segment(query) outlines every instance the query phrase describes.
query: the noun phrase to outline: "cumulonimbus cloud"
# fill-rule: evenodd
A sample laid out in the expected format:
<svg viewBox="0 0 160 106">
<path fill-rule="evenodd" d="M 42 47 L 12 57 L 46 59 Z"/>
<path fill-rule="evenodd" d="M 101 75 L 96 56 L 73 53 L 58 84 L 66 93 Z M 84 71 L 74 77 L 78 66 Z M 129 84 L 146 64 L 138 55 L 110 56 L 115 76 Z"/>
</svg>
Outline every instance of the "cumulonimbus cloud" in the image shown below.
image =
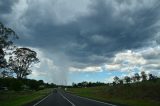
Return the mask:
<svg viewBox="0 0 160 106">
<path fill-rule="evenodd" d="M 154 49 L 154 47 L 158 47 L 159 43 L 159 38 L 160 14 L 160 8 L 160 4 L 159 0 L 140 0 L 142 1 L 136 0 L 131 1 L 125 0 L 80 0 L 82 1 L 76 0 L 44 0 L 20 0 L 14 3 L 10 0 L 4 0 L 10 3 L 6 4 L 2 1 L 0 3 L 2 6 L 0 19 L 17 32 L 21 34 L 19 42 L 16 42 L 20 45 L 33 47 L 42 50 L 48 53 L 49 57 L 53 57 L 54 62 L 60 67 L 66 64 L 64 71 L 68 70 L 70 66 L 80 71 L 87 70 L 92 70 L 92 68 L 94 72 L 95 67 L 103 66 L 102 68 L 104 69 L 104 63 L 108 68 L 117 70 L 122 66 L 121 64 L 125 65 L 123 60 L 131 60 L 127 61 L 135 65 L 136 64 L 143 66 L 152 63 L 151 67 L 159 68 L 155 65 L 151 61 L 155 62 L 156 59 L 150 59 L 149 61 L 149 56 L 146 54 L 134 51 L 139 50 L 142 52 L 144 48 L 149 47 Z M 117 63 L 114 63 L 113 58 L 115 59 L 117 55 Z M 132 51 L 129 56 L 128 50 Z M 155 57 L 155 53 L 151 58 Z M 61 64 L 60 60 L 64 61 Z"/>
</svg>

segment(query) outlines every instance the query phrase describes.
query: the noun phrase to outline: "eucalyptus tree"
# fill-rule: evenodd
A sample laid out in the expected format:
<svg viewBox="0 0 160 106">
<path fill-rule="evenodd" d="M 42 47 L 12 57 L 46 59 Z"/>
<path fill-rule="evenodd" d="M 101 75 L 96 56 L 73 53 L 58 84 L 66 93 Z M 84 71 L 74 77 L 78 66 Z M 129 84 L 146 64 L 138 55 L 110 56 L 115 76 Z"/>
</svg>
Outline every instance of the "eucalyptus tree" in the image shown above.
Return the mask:
<svg viewBox="0 0 160 106">
<path fill-rule="evenodd" d="M 141 77 L 140 76 L 138 73 L 135 73 L 134 76 L 136 81 L 139 82 Z"/>
<path fill-rule="evenodd" d="M 120 81 L 119 77 L 116 76 L 113 78 L 115 83 L 118 84 L 120 83 Z"/>
<path fill-rule="evenodd" d="M 26 78 L 27 76 L 27 75 L 31 74 L 31 69 L 30 69 L 33 65 L 34 64 L 39 62 L 39 59 L 37 57 L 37 53 L 34 51 L 28 48 L 17 48 L 14 52 L 13 50 L 13 54 L 14 55 L 10 56 L 9 61 L 9 67 L 16 75 L 18 79 Z"/>
<path fill-rule="evenodd" d="M 141 75 L 142 81 L 146 81 L 147 79 L 147 74 L 143 71 L 142 70 Z"/>
<path fill-rule="evenodd" d="M 129 84 L 131 82 L 131 78 L 129 76 L 125 76 L 124 79 L 127 84 Z"/>
</svg>

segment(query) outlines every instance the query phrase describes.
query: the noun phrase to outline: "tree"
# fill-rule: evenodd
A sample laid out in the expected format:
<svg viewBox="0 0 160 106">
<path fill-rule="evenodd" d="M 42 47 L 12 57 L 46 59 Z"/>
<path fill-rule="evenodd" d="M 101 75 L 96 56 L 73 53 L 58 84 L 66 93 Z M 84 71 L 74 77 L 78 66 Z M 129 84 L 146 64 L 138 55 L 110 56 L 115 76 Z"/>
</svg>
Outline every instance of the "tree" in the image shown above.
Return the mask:
<svg viewBox="0 0 160 106">
<path fill-rule="evenodd" d="M 122 86 L 123 84 L 123 80 L 119 80 L 119 82 Z"/>
<path fill-rule="evenodd" d="M 30 89 L 34 90 L 38 90 L 39 88 L 39 83 L 35 80 L 29 80 L 28 87 L 29 85 Z"/>
<path fill-rule="evenodd" d="M 72 85 L 73 87 L 77 87 L 77 84 L 73 82 Z"/>
<path fill-rule="evenodd" d="M 135 73 L 134 76 L 137 82 L 138 81 L 139 83 L 140 79 L 140 75 L 137 73 Z"/>
<path fill-rule="evenodd" d="M 136 77 L 134 76 L 132 76 L 131 80 L 134 82 L 136 82 Z"/>
<path fill-rule="evenodd" d="M 147 75 L 149 76 L 149 80 L 151 81 L 155 81 L 157 78 L 155 75 L 151 74 Z"/>
<path fill-rule="evenodd" d="M 116 84 L 116 82 L 114 80 L 112 84 L 114 87 Z"/>
<path fill-rule="evenodd" d="M 116 76 L 113 78 L 115 83 L 118 84 L 119 82 L 119 77 Z"/>
<path fill-rule="evenodd" d="M 125 76 L 124 79 L 127 84 L 129 84 L 131 82 L 131 78 L 127 76 Z"/>
<path fill-rule="evenodd" d="M 147 76 L 145 72 L 143 71 L 142 70 L 141 75 L 142 81 L 146 81 L 147 80 Z"/>
<path fill-rule="evenodd" d="M 13 52 L 13 56 L 10 56 L 9 61 L 9 68 L 15 72 L 13 73 L 16 73 L 18 79 L 27 78 L 25 77 L 31 73 L 30 67 L 35 63 L 38 63 L 39 61 L 39 59 L 37 57 L 37 53 L 34 51 L 28 48 L 18 48 L 14 51 Z"/>
<path fill-rule="evenodd" d="M 13 40 L 14 38 L 18 39 L 18 37 L 12 29 L 10 28 L 5 27 L 0 21 L 0 68 L 6 68 L 7 64 L 6 59 L 4 58 L 6 53 L 5 53 L 4 49 L 11 49 L 13 46 L 14 48 L 13 44 Z"/>
<path fill-rule="evenodd" d="M 19 80 L 13 79 L 11 83 L 11 89 L 16 90 L 14 91 L 18 91 L 22 90 L 22 86 L 23 84 L 21 80 Z"/>
</svg>

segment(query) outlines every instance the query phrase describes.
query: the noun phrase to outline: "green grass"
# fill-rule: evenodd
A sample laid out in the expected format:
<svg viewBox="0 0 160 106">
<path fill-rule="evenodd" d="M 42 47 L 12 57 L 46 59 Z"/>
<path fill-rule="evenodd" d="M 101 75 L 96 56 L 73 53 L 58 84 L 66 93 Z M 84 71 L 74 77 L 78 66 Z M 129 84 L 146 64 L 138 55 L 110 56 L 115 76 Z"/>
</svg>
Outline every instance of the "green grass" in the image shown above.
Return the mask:
<svg viewBox="0 0 160 106">
<path fill-rule="evenodd" d="M 0 106 L 21 106 L 28 103 L 33 101 L 36 100 L 40 99 L 44 97 L 50 93 L 53 89 L 43 89 L 45 90 L 35 91 L 24 91 L 18 92 L 12 91 L 4 92 L 0 92 Z"/>
<path fill-rule="evenodd" d="M 77 95 L 93 99 L 105 102 L 109 102 L 112 103 L 125 105 L 130 106 L 160 106 L 160 86 L 159 82 L 155 83 L 149 82 L 144 83 L 132 84 L 129 86 L 124 85 L 112 86 L 103 86 L 99 87 L 81 88 L 71 88 L 67 91 Z"/>
</svg>

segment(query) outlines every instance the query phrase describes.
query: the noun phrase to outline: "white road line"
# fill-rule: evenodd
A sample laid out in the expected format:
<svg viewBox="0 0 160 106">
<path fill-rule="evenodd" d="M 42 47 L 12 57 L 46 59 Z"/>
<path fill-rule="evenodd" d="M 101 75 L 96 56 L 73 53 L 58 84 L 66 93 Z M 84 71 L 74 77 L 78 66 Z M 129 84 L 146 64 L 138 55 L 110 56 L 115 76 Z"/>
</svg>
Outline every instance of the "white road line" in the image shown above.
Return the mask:
<svg viewBox="0 0 160 106">
<path fill-rule="evenodd" d="M 52 93 L 50 94 L 44 98 L 33 105 L 34 106 L 36 106 L 44 100 L 49 97 Z"/>
<path fill-rule="evenodd" d="M 72 106 L 77 106 L 74 104 L 68 99 L 63 95 L 60 93 L 59 93 L 63 98 L 69 102 Z"/>
<path fill-rule="evenodd" d="M 97 102 L 102 104 L 110 105 L 110 106 L 117 106 L 117 105 L 113 105 L 114 104 L 106 103 L 106 102 L 101 102 L 101 101 L 98 101 L 93 99 L 89 99 L 90 98 L 80 97 L 81 96 L 73 95 L 73 96 L 79 97 L 79 98 L 86 99 L 90 101 L 94 101 L 94 102 Z M 69 93 L 70 94 L 70 93 Z M 72 95 L 72 94 L 71 95 Z"/>
</svg>

